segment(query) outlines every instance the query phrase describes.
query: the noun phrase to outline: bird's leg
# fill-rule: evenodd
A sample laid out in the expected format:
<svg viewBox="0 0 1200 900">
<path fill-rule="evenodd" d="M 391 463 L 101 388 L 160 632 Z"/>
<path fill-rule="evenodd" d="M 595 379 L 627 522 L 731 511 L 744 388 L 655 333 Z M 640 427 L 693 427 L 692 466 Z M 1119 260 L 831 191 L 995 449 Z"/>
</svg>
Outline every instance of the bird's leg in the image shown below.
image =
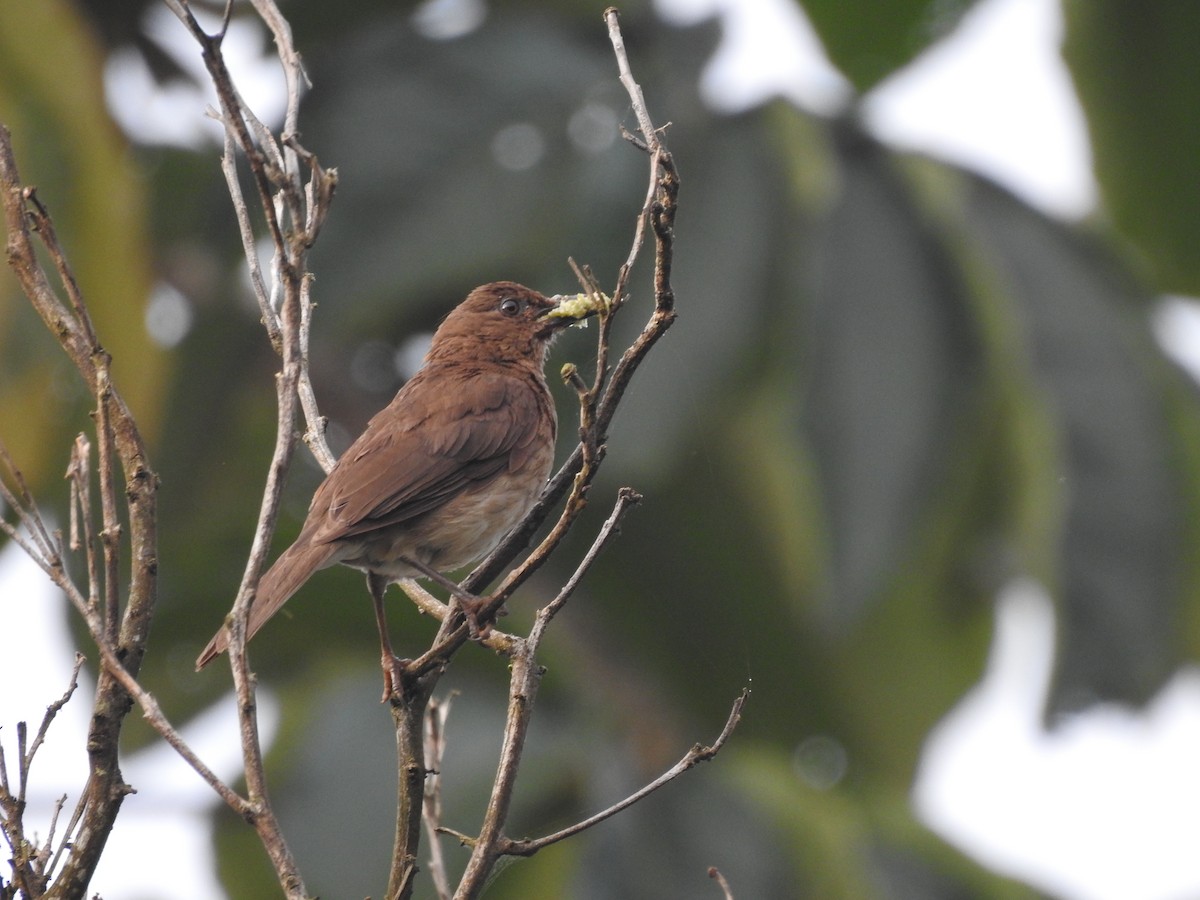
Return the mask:
<svg viewBox="0 0 1200 900">
<path fill-rule="evenodd" d="M 394 654 L 390 641 L 384 608 L 384 593 L 389 582 L 386 576 L 368 572 L 367 577 L 368 590 L 372 598 L 381 643 L 381 665 L 384 681 L 383 703 L 387 701 L 401 692 L 403 672 L 403 661 Z"/>
<path fill-rule="evenodd" d="M 492 624 L 490 621 L 481 627 L 478 618 L 479 613 L 487 604 L 487 598 L 480 597 L 465 590 L 461 586 L 433 568 L 415 559 L 403 558 L 403 562 L 407 563 L 427 577 L 446 588 L 457 601 L 467 623 L 470 636 L 475 641 L 486 635 Z"/>
</svg>

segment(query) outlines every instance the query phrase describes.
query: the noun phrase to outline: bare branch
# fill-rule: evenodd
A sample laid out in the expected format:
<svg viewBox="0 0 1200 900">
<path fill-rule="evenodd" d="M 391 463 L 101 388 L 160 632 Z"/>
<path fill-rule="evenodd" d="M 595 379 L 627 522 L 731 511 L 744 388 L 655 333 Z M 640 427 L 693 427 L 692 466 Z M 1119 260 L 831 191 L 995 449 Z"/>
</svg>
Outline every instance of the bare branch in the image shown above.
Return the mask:
<svg viewBox="0 0 1200 900">
<path fill-rule="evenodd" d="M 312 277 L 306 274 L 301 284 L 300 321 L 299 331 L 300 369 L 297 388 L 300 402 L 308 426 L 302 438 L 326 474 L 333 468 L 336 460 L 329 448 L 326 439 L 327 418 L 320 414 L 311 380 L 308 356 L 312 309 L 311 291 Z"/>
<path fill-rule="evenodd" d="M 391 698 L 391 710 L 396 733 L 398 778 L 396 825 L 386 896 L 391 900 L 402 900 L 412 896 L 417 866 L 417 855 L 423 820 L 424 788 L 427 772 L 425 764 L 423 735 L 424 714 L 441 671 L 436 671 L 429 677 L 410 680 L 404 683 L 404 692 Z"/>
<path fill-rule="evenodd" d="M 97 468 L 101 502 L 101 524 L 100 537 L 104 570 L 102 605 L 105 637 L 110 642 L 117 641 L 120 600 L 120 538 L 122 529 L 117 512 L 116 491 L 114 485 L 114 456 L 112 423 L 110 419 L 109 401 L 113 392 L 108 354 L 96 354 L 96 391 L 98 399 L 96 412 Z"/>
<path fill-rule="evenodd" d="M 425 734 L 424 749 L 426 774 L 423 811 L 423 821 L 429 845 L 429 871 L 439 900 L 450 900 L 451 891 L 439 838 L 439 832 L 442 813 L 441 786 L 441 772 L 446 744 L 445 728 L 453 696 L 452 694 L 443 701 L 431 700 L 425 716 Z"/>
<path fill-rule="evenodd" d="M 184 2 L 166 1 L 198 43 L 221 105 L 221 119 L 226 129 L 226 152 L 223 167 L 237 213 L 243 245 L 269 340 L 281 357 L 282 367 L 277 379 L 277 423 L 275 447 L 269 468 L 251 548 L 240 587 L 226 623 L 230 632 L 229 657 L 238 703 L 238 714 L 251 819 L 288 897 L 302 897 L 307 893 L 270 803 L 256 712 L 255 682 L 245 652 L 245 624 L 278 518 L 284 481 L 296 448 L 295 424 L 302 401 L 309 424 L 305 439 L 323 466 L 333 465 L 324 437 L 324 420 L 319 416 L 308 380 L 308 322 L 312 311 L 305 257 L 325 216 L 336 185 L 336 171 L 326 171 L 295 142 L 301 85 L 307 81 L 293 44 L 289 25 L 272 0 L 254 0 L 254 6 L 274 36 L 287 87 L 288 100 L 283 140 L 277 139 L 244 102 L 231 77 L 222 54 L 223 31 L 207 35 Z M 263 219 L 274 249 L 270 292 L 265 291 L 249 214 L 236 187 L 237 173 L 232 154 L 233 143 L 244 153 L 257 189 Z M 302 185 L 299 161 L 302 154 L 312 176 L 307 189 Z M 273 299 L 281 291 L 277 309 Z"/>
<path fill-rule="evenodd" d="M 256 239 L 248 210 L 241 189 L 236 162 L 233 135 L 227 128 L 224 134 L 224 149 L 221 160 L 221 167 L 232 202 L 239 229 L 251 287 L 260 310 L 262 321 L 272 347 L 281 352 L 282 340 L 279 329 L 278 316 L 273 306 L 263 277 Z"/>
<path fill-rule="evenodd" d="M 611 514 L 573 574 L 550 603 L 539 610 L 528 638 L 516 640 L 512 662 L 509 701 L 500 759 L 485 817 L 478 839 L 471 842 L 472 853 L 459 888 L 459 896 L 475 896 L 472 892 L 481 889 L 498 858 L 505 853 L 509 842 L 501 833 L 510 807 L 542 671 L 535 656 L 546 627 L 567 601 L 602 549 L 617 532 L 624 516 L 642 497 L 628 488 L 622 488 Z"/>
<path fill-rule="evenodd" d="M 743 707 L 749 695 L 748 687 L 735 699 L 725 726 L 712 745 L 696 745 L 677 763 L 656 779 L 625 799 L 587 819 L 545 837 L 529 840 L 509 841 L 504 844 L 503 851 L 506 855 L 529 856 L 546 847 L 579 833 L 613 816 L 648 796 L 698 764 L 712 759 L 722 748 L 740 721 Z"/>
<path fill-rule="evenodd" d="M 57 714 L 73 695 L 77 687 L 79 672 L 86 659 L 82 654 L 76 653 L 74 665 L 67 689 L 61 697 L 48 706 L 33 742 L 29 747 L 26 768 L 31 764 L 34 756 L 43 743 L 49 728 Z"/>
<path fill-rule="evenodd" d="M 58 241 L 56 230 L 48 211 L 37 196 L 35 187 L 25 188 L 24 194 L 34 210 L 32 217 L 41 242 L 49 251 L 57 273 L 70 302 L 73 316 L 92 353 L 101 352 L 94 328 L 81 296 L 75 277 L 67 263 L 64 251 Z"/>
<path fill-rule="evenodd" d="M 27 529 L 27 534 L 22 534 L 0 517 L 0 526 L 29 556 L 40 563 L 57 555 L 56 544 L 42 518 L 22 473 L 13 460 L 4 442 L 0 439 L 0 497 L 8 507 L 16 512 L 21 523 Z M 6 478 L 15 485 L 15 490 L 11 489 L 6 482 Z"/>
<path fill-rule="evenodd" d="M 508 708 L 501 752 L 493 787 L 478 838 L 473 842 L 471 855 L 455 895 L 456 899 L 478 896 L 507 843 L 501 831 L 507 819 L 541 674 L 541 669 L 528 652 L 519 652 L 513 657 Z"/>
<path fill-rule="evenodd" d="M 27 296 L 49 330 L 58 339 L 89 386 L 94 382 L 91 360 L 92 345 L 85 329 L 66 306 L 59 300 L 37 258 L 31 236 L 31 226 L 36 225 L 40 235 L 46 235 L 46 218 L 39 202 L 33 211 L 27 206 L 34 200 L 34 191 L 22 186 L 12 153 L 11 142 L 7 129 L 0 125 L 0 178 L 7 230 L 7 258 Z"/>
<path fill-rule="evenodd" d="M 303 69 L 302 61 L 294 46 L 290 25 L 272 0 L 252 0 L 254 7 L 273 35 L 286 80 L 287 100 L 283 133 L 289 137 L 298 133 L 298 121 L 301 83 L 310 87 L 309 79 Z"/>
<path fill-rule="evenodd" d="M 548 624 L 565 604 L 603 549 L 619 532 L 621 522 L 626 514 L 643 499 L 641 494 L 628 487 L 624 487 L 618 490 L 618 498 L 611 513 L 602 526 L 591 546 L 554 599 L 539 611 L 528 639 L 529 651 L 534 652 L 537 648 Z"/>
<path fill-rule="evenodd" d="M 55 835 L 59 818 L 67 800 L 67 794 L 63 793 L 55 802 L 50 821 L 46 838 L 39 852 L 40 860 L 43 866 L 43 872 L 47 880 L 51 880 L 59 855 L 69 842 L 69 831 L 64 834 L 63 840 L 59 846 L 59 852 L 51 856 L 55 843 Z"/>
<path fill-rule="evenodd" d="M 108 651 L 122 673 L 134 679 L 141 665 L 157 594 L 156 476 L 150 468 L 142 437 L 127 407 L 108 376 L 108 356 L 98 344 L 87 310 L 46 208 L 20 180 L 8 131 L 0 125 L 0 197 L 6 222 L 8 259 L 27 297 L 76 367 L 95 401 L 102 503 L 107 490 L 112 501 L 102 519 L 112 548 L 117 546 L 113 460 L 120 460 L 130 531 L 130 574 L 125 609 L 120 612 L 116 565 L 111 555 L 106 557 L 107 625 L 100 622 L 63 570 L 61 555 L 53 542 L 43 542 L 40 535 L 22 547 L 40 546 L 34 558 L 80 609 L 93 635 L 108 632 L 118 644 L 119 652 Z M 55 888 L 67 895 L 82 893 L 91 877 L 125 795 L 130 791 L 120 775 L 118 745 L 122 724 L 132 701 L 109 670 L 100 670 L 88 738 L 90 775 L 80 808 L 81 824 Z M 32 235 L 34 230 L 50 256 L 71 306 L 61 303 L 36 255 Z M 30 502 L 18 516 L 33 524 L 30 533 L 44 532 Z"/>
<path fill-rule="evenodd" d="M 27 742 L 27 727 L 25 722 L 17 722 L 18 756 L 18 784 L 15 794 L 9 779 L 3 750 L 0 746 L 0 828 L 12 853 L 10 863 L 15 883 L 20 884 L 27 897 L 41 896 L 49 882 L 51 870 L 50 862 L 57 819 L 66 798 L 62 797 L 56 804 L 47 838 L 39 848 L 27 837 L 24 820 L 30 772 L 35 758 L 56 715 L 72 696 L 77 686 L 78 674 L 84 660 L 78 653 L 68 687 L 63 696 L 48 706 L 32 743 Z"/>
<path fill-rule="evenodd" d="M 622 34 L 619 27 L 619 10 L 615 7 L 608 7 L 603 15 L 608 26 L 610 39 L 618 65 L 619 79 L 629 95 L 640 130 L 648 146 L 653 147 L 655 129 L 648 113 L 642 91 L 631 72 Z"/>
</svg>

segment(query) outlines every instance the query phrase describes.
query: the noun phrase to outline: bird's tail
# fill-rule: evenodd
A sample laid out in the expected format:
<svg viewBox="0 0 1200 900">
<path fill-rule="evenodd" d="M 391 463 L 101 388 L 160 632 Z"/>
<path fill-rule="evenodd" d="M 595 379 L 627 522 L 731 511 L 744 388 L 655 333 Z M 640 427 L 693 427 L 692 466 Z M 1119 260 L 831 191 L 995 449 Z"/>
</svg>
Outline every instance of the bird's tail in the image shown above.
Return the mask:
<svg viewBox="0 0 1200 900">
<path fill-rule="evenodd" d="M 249 614 L 246 631 L 246 641 L 250 640 L 259 630 L 307 580 L 311 575 L 331 562 L 336 550 L 329 544 L 314 544 L 297 542 L 287 549 L 261 578 Z M 228 648 L 230 637 L 228 626 L 222 626 L 197 659 L 196 667 L 199 671 Z"/>
</svg>

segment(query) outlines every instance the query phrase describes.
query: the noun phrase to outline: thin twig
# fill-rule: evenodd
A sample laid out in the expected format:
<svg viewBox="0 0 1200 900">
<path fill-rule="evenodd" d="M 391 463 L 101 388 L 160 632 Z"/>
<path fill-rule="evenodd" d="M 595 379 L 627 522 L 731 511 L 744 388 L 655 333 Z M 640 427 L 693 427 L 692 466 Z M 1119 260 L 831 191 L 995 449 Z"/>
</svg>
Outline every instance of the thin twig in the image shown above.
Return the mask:
<svg viewBox="0 0 1200 900">
<path fill-rule="evenodd" d="M 71 698 L 77 688 L 79 671 L 87 658 L 77 652 L 71 676 L 67 688 L 62 696 L 48 706 L 33 742 L 29 747 L 27 765 L 31 764 L 34 756 L 43 743 L 50 726 L 58 713 Z"/>
<path fill-rule="evenodd" d="M 241 188 L 236 162 L 234 138 L 231 129 L 225 129 L 224 134 L 221 167 L 231 199 L 237 221 L 252 290 L 259 307 L 261 318 L 271 344 L 279 353 L 282 341 L 279 331 L 278 315 L 272 305 L 263 277 L 256 238 Z"/>
<path fill-rule="evenodd" d="M 47 209 L 37 196 L 35 187 L 28 187 L 23 192 L 32 208 L 31 212 L 40 240 L 49 252 L 59 278 L 69 300 L 73 319 L 77 323 L 81 337 L 85 340 L 91 355 L 102 352 L 89 314 L 84 303 L 76 280 L 66 260 L 66 255 L 58 239 L 56 229 Z"/>
<path fill-rule="evenodd" d="M 439 831 L 442 814 L 441 773 L 446 745 L 445 728 L 453 696 L 452 694 L 443 701 L 431 700 L 426 712 L 425 721 L 424 748 L 426 775 L 422 816 L 429 847 L 429 872 L 440 900 L 450 900 L 451 892 L 439 835 Z"/>
<path fill-rule="evenodd" d="M 655 129 L 649 115 L 641 88 L 633 77 L 619 24 L 619 10 L 615 7 L 609 7 L 602 13 L 609 30 L 609 36 L 618 65 L 619 79 L 629 95 L 632 103 L 634 113 L 638 121 L 639 128 L 648 145 L 651 146 Z"/>
<path fill-rule="evenodd" d="M 528 652 L 535 652 L 549 623 L 565 604 L 607 544 L 619 533 L 621 523 L 627 513 L 644 499 L 641 494 L 629 487 L 621 487 L 618 492 L 618 497 L 613 509 L 575 570 L 561 588 L 555 598 L 539 610 L 528 638 Z"/>
<path fill-rule="evenodd" d="M 459 896 L 471 896 L 483 886 L 497 859 L 505 853 L 509 842 L 502 832 L 510 808 L 542 669 L 536 661 L 536 653 L 547 626 L 568 600 L 582 577 L 591 566 L 604 546 L 618 533 L 620 523 L 626 513 L 641 500 L 641 496 L 628 488 L 623 488 L 610 515 L 574 572 L 553 600 L 537 612 L 534 625 L 526 639 L 518 639 L 512 659 L 509 701 L 499 763 L 483 824 L 478 838 L 471 842 L 472 852 L 459 887 Z"/>
<path fill-rule="evenodd" d="M 91 480 L 91 444 L 82 432 L 74 441 L 66 476 L 70 483 L 70 547 L 73 552 L 83 548 L 85 558 L 89 592 L 88 603 L 94 610 L 100 607 L 99 587 L 100 579 L 96 556 L 91 513 L 92 508 L 90 492 Z"/>
<path fill-rule="evenodd" d="M 51 815 L 46 838 L 39 853 L 43 875 L 49 882 L 53 877 L 53 873 L 58 856 L 54 851 L 55 841 L 55 835 L 59 819 L 67 801 L 68 796 L 65 792 L 56 799 Z M 65 847 L 68 841 L 65 836 L 61 847 Z"/>
<path fill-rule="evenodd" d="M 245 653 L 245 624 L 278 518 L 284 480 L 296 449 L 295 421 L 302 408 L 309 425 L 304 438 L 326 471 L 334 464 L 325 439 L 324 419 L 319 415 L 308 377 L 308 337 L 312 303 L 305 259 L 325 215 L 336 184 L 336 172 L 324 170 L 296 141 L 301 88 L 308 83 L 287 22 L 272 0 L 253 0 L 253 5 L 273 35 L 285 78 L 288 98 L 282 139 L 277 139 L 244 102 L 227 69 L 221 50 L 223 31 L 207 35 L 183 2 L 166 0 L 199 44 L 219 99 L 226 136 L 225 170 L 238 218 L 248 265 L 256 273 L 255 288 L 269 340 L 281 357 L 281 369 L 277 379 L 277 419 L 276 440 L 243 579 L 226 623 L 230 633 L 229 656 L 237 698 L 244 768 L 256 828 L 288 896 L 303 896 L 304 887 L 268 799 L 264 761 L 257 723 L 254 682 Z M 236 189 L 237 173 L 231 150 L 234 143 L 244 153 L 257 190 L 263 219 L 274 249 L 269 292 L 265 288 L 257 258 L 257 246 L 243 198 Z M 303 157 L 311 175 L 308 187 L 302 186 L 299 160 Z"/>
<path fill-rule="evenodd" d="M 0 517 L 0 525 L 10 537 L 15 540 L 32 559 L 47 559 L 56 553 L 55 542 L 45 524 L 24 478 L 3 441 L 0 439 L 0 496 L 8 507 L 21 513 L 21 523 L 26 527 L 28 536 L 21 535 Z M 8 477 L 16 486 L 15 492 L 9 488 L 4 476 Z"/>
<path fill-rule="evenodd" d="M 306 274 L 301 284 L 299 339 L 300 359 L 300 370 L 297 387 L 299 399 L 307 424 L 303 439 L 324 472 L 328 473 L 337 462 L 327 443 L 326 436 L 327 418 L 320 413 L 311 380 L 308 352 L 313 304 L 311 297 L 312 276 Z"/>
<path fill-rule="evenodd" d="M 455 613 L 457 609 L 450 604 L 442 603 L 414 579 L 403 579 L 397 584 L 422 614 L 428 615 L 442 622 Z M 478 638 L 479 644 L 503 656 L 509 656 L 514 652 L 516 636 L 492 627 Z"/>
<path fill-rule="evenodd" d="M 710 878 L 716 880 L 723 893 L 725 900 L 734 900 L 734 896 L 727 880 L 721 872 L 715 866 L 708 869 L 708 874 Z"/>
<path fill-rule="evenodd" d="M 109 401 L 113 391 L 110 372 L 110 360 L 107 353 L 97 354 L 96 366 L 97 384 L 96 432 L 97 438 L 97 467 L 101 504 L 101 529 L 99 534 L 104 566 L 103 597 L 104 633 L 109 642 L 115 642 L 118 637 L 118 623 L 121 592 L 120 583 L 121 525 L 118 517 L 114 469 L 113 426 L 110 418 Z"/>
<path fill-rule="evenodd" d="M 106 659 L 130 679 L 135 679 L 143 658 L 157 595 L 157 477 L 150 467 L 144 442 L 131 414 L 108 376 L 108 357 L 97 340 L 85 304 L 50 217 L 33 190 L 21 184 L 8 131 L 0 125 L 0 196 L 6 224 L 8 261 L 29 300 L 74 365 L 97 405 L 97 441 L 103 448 L 97 471 L 102 493 L 112 491 L 115 507 L 114 460 L 120 463 L 129 532 L 130 563 L 125 608 L 121 611 L 116 569 L 110 556 L 106 560 L 107 620 L 100 620 L 64 571 L 59 541 L 47 541 L 32 558 L 61 586 L 82 613 L 93 635 L 111 634 L 120 652 L 109 646 Z M 124 783 L 119 766 L 119 740 L 123 722 L 131 707 L 130 695 L 121 687 L 119 673 L 105 668 L 98 677 L 88 735 L 89 777 L 73 820 L 81 823 L 55 887 L 64 897 L 81 895 L 89 882 L 129 786 Z M 64 305 L 51 285 L 33 243 L 34 230 L 51 260 L 70 303 Z M 116 547 L 116 511 L 103 517 L 105 540 Z M 43 530 L 37 514 L 20 514 L 32 533 Z M 41 536 L 20 544 L 25 547 L 41 544 Z"/>
<path fill-rule="evenodd" d="M 251 133 L 261 125 L 251 114 L 237 91 L 223 59 L 221 48 L 225 34 L 225 27 L 211 35 L 207 33 L 193 14 L 185 0 L 164 0 L 192 35 L 202 48 L 202 55 L 220 102 L 222 123 L 234 133 L 237 143 L 247 156 L 271 237 L 275 241 L 277 250 L 282 257 L 286 253 L 285 242 L 273 199 L 273 180 L 280 167 L 273 165 L 272 157 L 278 157 L 278 153 L 272 154 L 270 144 L 261 147 Z M 225 12 L 228 19 L 230 6 Z"/>
<path fill-rule="evenodd" d="M 690 750 L 673 766 L 656 779 L 623 800 L 584 820 L 552 834 L 540 838 L 505 842 L 503 848 L 505 855 L 530 856 L 544 848 L 581 832 L 613 816 L 641 800 L 700 763 L 710 760 L 721 750 L 740 721 L 743 707 L 749 695 L 748 687 L 735 700 L 725 725 L 715 741 L 710 745 L 696 745 Z"/>
</svg>

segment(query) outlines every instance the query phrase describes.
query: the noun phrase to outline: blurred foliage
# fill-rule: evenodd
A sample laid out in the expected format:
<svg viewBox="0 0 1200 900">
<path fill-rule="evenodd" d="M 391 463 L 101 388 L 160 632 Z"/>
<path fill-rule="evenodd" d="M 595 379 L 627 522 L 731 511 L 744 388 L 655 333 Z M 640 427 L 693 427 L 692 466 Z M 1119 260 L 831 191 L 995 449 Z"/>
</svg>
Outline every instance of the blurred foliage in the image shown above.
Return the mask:
<svg viewBox="0 0 1200 900">
<path fill-rule="evenodd" d="M 68 0 L 49 0 L 43 3 L 0 2 L 0 119 L 11 131 L 25 183 L 48 188 L 40 196 L 54 216 L 60 240 L 69 247 L 80 285 L 92 304 L 92 317 L 105 346 L 116 360 L 113 371 L 147 435 L 155 435 L 162 416 L 164 355 L 146 339 L 143 314 L 150 287 L 153 256 L 147 233 L 144 173 L 129 162 L 127 145 L 105 112 L 99 74 L 105 51 Z M 83 426 L 80 414 L 90 403 L 71 366 L 38 319 L 30 313 L 14 279 L 7 273 L 0 281 L 0 433 L 29 478 L 39 485 L 58 480 L 65 469 L 70 441 Z M 57 53 L 45 54 L 44 47 L 53 45 Z"/>
<path fill-rule="evenodd" d="M 742 897 L 1023 897 L 1033 892 L 978 869 L 916 824 L 905 801 L 924 736 L 980 674 L 991 630 L 991 597 L 1015 575 L 1036 577 L 1058 602 L 1060 648 L 1050 714 L 1102 700 L 1143 702 L 1197 646 L 1198 409 L 1193 388 L 1165 359 L 1146 327 L 1159 291 L 1196 291 L 1198 124 L 1191 6 L 1067 0 L 1066 55 L 1087 113 L 1105 206 L 1094 222 L 1055 222 L 984 179 L 936 161 L 900 154 L 863 133 L 853 115 L 819 119 L 778 101 L 732 117 L 705 108 L 695 86 L 719 34 L 713 25 L 674 30 L 639 3 L 623 8 L 624 33 L 653 113 L 665 120 L 683 177 L 676 272 L 680 320 L 640 374 L 612 433 L 607 471 L 568 550 L 581 550 L 618 484 L 631 483 L 648 497 L 557 624 L 512 830 L 542 833 L 610 803 L 716 732 L 740 687 L 754 686 L 746 718 L 726 754 L 615 821 L 500 873 L 491 897 L 715 897 L 704 870 L 716 864 Z M 315 383 L 339 450 L 403 380 L 397 356 L 477 282 L 513 277 L 548 291 L 570 290 L 569 254 L 610 280 L 626 254 L 646 175 L 645 158 L 615 137 L 628 115 L 596 4 L 539 0 L 494 5 L 481 25 L 450 41 L 422 37 L 406 4 L 286 4 L 313 83 L 302 114 L 303 143 L 342 174 L 333 215 L 316 249 Z M 227 689 L 220 667 L 196 677 L 190 662 L 225 613 L 242 571 L 272 437 L 273 361 L 246 293 L 234 223 L 211 145 L 198 151 L 125 145 L 101 109 L 105 53 L 135 44 L 165 85 L 187 76 L 140 27 L 151 0 L 0 1 L 0 118 L 14 130 L 23 171 L 55 213 L 123 389 L 152 437 L 161 486 L 162 601 L 144 677 L 174 717 L 191 717 Z M 392 827 L 393 743 L 378 693 L 371 611 L 356 573 L 320 574 L 252 647 L 257 670 L 284 701 L 284 729 L 272 752 L 273 790 L 311 888 L 326 896 L 361 896 L 380 890 Z M 42 493 L 56 483 L 87 402 L 7 275 L 0 279 L 0 432 Z M 859 90 L 869 89 L 952 29 L 971 4 L 964 1 L 802 2 L 830 56 Z M 485 653 L 465 652 L 446 682 L 458 689 L 446 764 L 448 825 L 470 831 L 495 760 L 506 668 Z M 271 896 L 269 872 L 251 832 L 223 814 L 216 837 L 231 897 Z M 168 355 L 149 341 L 143 324 L 152 276 L 184 292 L 193 318 L 185 340 Z M 306 458 L 292 472 L 278 546 L 294 535 L 320 473 Z M 830 782 L 815 786 L 798 749 L 817 738 L 845 762 Z M 514 604 L 515 628 L 573 562 L 569 551 Z M 395 626 L 417 647 L 431 626 L 398 601 Z M 573 332 L 556 346 L 556 360 L 587 360 L 590 335 Z M 650 292 L 643 269 L 622 332 L 633 334 Z M 505 143 L 528 167 L 500 166 Z M 573 433 L 563 392 L 564 447 Z"/>
<path fill-rule="evenodd" d="M 829 57 L 860 91 L 866 91 L 917 56 L 930 44 L 951 31 L 974 0 L 891 0 L 881 3 L 870 0 L 806 0 L 801 4 L 818 34 Z"/>
<path fill-rule="evenodd" d="M 1194 236 L 1200 228 L 1200 181 L 1186 176 L 1200 153 L 1200 81 L 1190 59 L 1200 29 L 1200 8 L 1193 4 L 1153 4 L 1143 8 L 1125 0 L 1064 0 L 1068 24 L 1064 53 L 1088 118 L 1097 175 L 1104 190 L 1107 211 L 1122 234 L 1139 251 L 1158 289 L 1194 295 L 1200 294 L 1200 260 L 1196 257 Z"/>
</svg>

